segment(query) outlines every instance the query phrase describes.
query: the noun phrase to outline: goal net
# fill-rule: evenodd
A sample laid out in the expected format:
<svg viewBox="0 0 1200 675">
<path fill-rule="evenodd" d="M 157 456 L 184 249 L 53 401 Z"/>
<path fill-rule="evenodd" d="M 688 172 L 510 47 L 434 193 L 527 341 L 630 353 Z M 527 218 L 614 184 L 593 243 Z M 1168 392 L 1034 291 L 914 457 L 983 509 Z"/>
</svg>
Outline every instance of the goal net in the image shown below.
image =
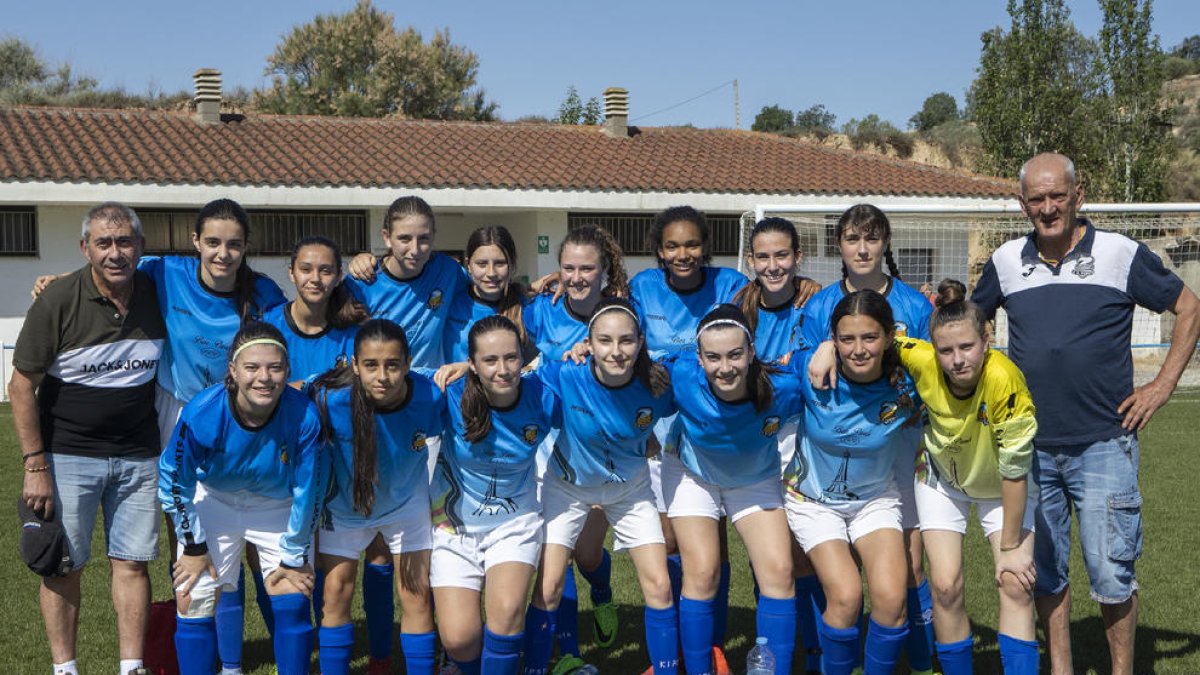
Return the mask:
<svg viewBox="0 0 1200 675">
<path fill-rule="evenodd" d="M 892 251 L 903 281 L 918 289 L 927 284 L 934 287 L 944 278 L 956 278 L 972 290 L 992 252 L 1004 242 L 1027 235 L 1033 228 L 1014 202 L 985 211 L 973 208 L 906 204 L 902 206 L 877 205 L 888 215 L 892 230 Z M 1200 204 L 1171 204 L 1113 205 L 1099 204 L 1081 210 L 1099 228 L 1117 232 L 1142 241 L 1194 290 L 1200 289 Z M 742 253 L 750 251 L 749 235 L 758 217 L 783 217 L 793 222 L 798 232 L 804 256 L 799 272 L 825 285 L 837 282 L 842 276 L 841 258 L 835 234 L 838 217 L 851 204 L 830 206 L 770 205 L 742 214 L 739 233 Z M 1175 317 L 1171 313 L 1156 314 L 1139 307 L 1135 311 L 1131 347 L 1134 351 L 1136 379 L 1140 384 L 1153 378 L 1169 347 Z M 996 317 L 994 343 L 1000 349 L 1008 345 L 1007 321 L 1002 309 Z M 1180 386 L 1200 387 L 1200 359 L 1194 357 Z M 753 274 L 743 255 L 739 255 L 739 269 L 752 278 Z"/>
</svg>

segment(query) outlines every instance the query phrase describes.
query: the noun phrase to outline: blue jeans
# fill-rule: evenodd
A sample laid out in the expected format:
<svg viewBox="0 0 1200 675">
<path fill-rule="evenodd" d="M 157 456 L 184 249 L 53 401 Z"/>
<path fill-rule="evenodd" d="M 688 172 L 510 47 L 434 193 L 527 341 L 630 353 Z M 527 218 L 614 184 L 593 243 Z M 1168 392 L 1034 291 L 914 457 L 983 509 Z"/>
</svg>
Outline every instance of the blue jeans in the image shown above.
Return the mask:
<svg viewBox="0 0 1200 675">
<path fill-rule="evenodd" d="M 56 512 L 60 515 L 74 569 L 81 569 L 90 557 L 93 529 L 98 511 L 102 509 L 108 557 L 127 561 L 148 561 L 157 558 L 160 508 L 157 496 L 157 457 L 139 458 L 107 458 L 55 453 L 50 455 L 54 482 Z"/>
<path fill-rule="evenodd" d="M 1036 515 L 1035 560 L 1037 572 L 1036 595 L 1057 595 L 1067 587 L 1070 544 L 1071 512 L 1075 511 L 1079 524 L 1079 535 L 1084 563 L 1088 573 L 1092 598 L 1103 604 L 1119 604 L 1128 600 L 1137 588 L 1134 566 L 1142 551 L 1141 497 L 1138 486 L 1139 447 L 1136 435 L 1131 434 L 1089 444 L 1053 447 L 1036 447 L 1033 470 L 1040 492 Z"/>
</svg>

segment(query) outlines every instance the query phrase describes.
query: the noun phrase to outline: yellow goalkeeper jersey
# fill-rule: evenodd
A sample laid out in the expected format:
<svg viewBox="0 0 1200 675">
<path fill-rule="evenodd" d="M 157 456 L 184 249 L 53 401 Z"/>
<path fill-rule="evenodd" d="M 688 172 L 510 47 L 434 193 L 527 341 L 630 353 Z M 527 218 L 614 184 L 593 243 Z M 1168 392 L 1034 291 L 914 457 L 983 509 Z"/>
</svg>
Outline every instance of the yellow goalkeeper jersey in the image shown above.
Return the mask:
<svg viewBox="0 0 1200 675">
<path fill-rule="evenodd" d="M 1029 473 L 1033 457 L 1033 442 L 1037 429 L 1034 405 L 1022 372 L 1003 354 L 993 349 L 986 354 L 981 380 L 969 398 L 959 398 L 952 393 L 938 363 L 935 350 L 928 341 L 898 336 L 896 343 L 903 365 L 911 374 L 927 410 L 928 420 L 923 437 L 937 476 L 929 476 L 976 499 L 997 499 L 1001 498 L 1001 479 L 1020 479 Z"/>
</svg>

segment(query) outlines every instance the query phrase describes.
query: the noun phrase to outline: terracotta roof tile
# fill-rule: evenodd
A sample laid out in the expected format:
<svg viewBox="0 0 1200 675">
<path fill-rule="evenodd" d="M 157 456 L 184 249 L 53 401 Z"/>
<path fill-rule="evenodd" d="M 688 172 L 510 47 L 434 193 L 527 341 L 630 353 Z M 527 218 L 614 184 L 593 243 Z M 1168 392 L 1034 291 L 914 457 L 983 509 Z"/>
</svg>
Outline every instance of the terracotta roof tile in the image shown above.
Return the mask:
<svg viewBox="0 0 1200 675">
<path fill-rule="evenodd" d="M 0 180 L 138 183 L 308 186 L 445 187 L 569 190 L 792 194 L 815 193 L 939 196 L 1008 197 L 1016 191 L 1014 182 L 962 174 L 911 162 L 821 146 L 807 141 L 745 131 L 638 127 L 629 138 L 611 139 L 598 127 L 529 124 L 479 123 L 264 115 L 226 116 L 221 124 L 199 124 L 185 113 L 16 107 L 0 110 Z"/>
</svg>

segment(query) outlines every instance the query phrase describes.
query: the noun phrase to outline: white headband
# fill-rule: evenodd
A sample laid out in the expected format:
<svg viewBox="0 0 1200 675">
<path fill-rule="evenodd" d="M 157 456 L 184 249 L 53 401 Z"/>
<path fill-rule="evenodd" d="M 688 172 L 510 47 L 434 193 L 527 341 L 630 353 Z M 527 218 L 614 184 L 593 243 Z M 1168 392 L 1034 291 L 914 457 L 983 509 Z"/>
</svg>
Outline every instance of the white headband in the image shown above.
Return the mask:
<svg viewBox="0 0 1200 675">
<path fill-rule="evenodd" d="M 640 333 L 640 324 L 635 313 L 625 306 L 616 304 L 607 305 L 594 312 L 587 325 L 589 334 L 595 321 L 604 313 L 611 310 L 618 310 L 624 312 L 630 316 L 639 327 Z"/>
<path fill-rule="evenodd" d="M 714 327 L 723 325 L 734 326 L 742 330 L 745 334 L 748 340 L 752 343 L 753 337 L 748 328 L 744 324 L 732 319 L 718 319 L 710 322 L 701 327 L 696 336 L 697 344 L 699 348 L 699 340 L 700 336 L 704 331 Z"/>
<path fill-rule="evenodd" d="M 272 345 L 277 347 L 283 351 L 286 356 L 288 348 L 282 343 L 272 338 L 257 338 L 248 341 L 239 346 L 234 352 L 230 360 L 235 361 L 238 356 L 246 349 L 252 346 L 259 345 Z"/>
</svg>

